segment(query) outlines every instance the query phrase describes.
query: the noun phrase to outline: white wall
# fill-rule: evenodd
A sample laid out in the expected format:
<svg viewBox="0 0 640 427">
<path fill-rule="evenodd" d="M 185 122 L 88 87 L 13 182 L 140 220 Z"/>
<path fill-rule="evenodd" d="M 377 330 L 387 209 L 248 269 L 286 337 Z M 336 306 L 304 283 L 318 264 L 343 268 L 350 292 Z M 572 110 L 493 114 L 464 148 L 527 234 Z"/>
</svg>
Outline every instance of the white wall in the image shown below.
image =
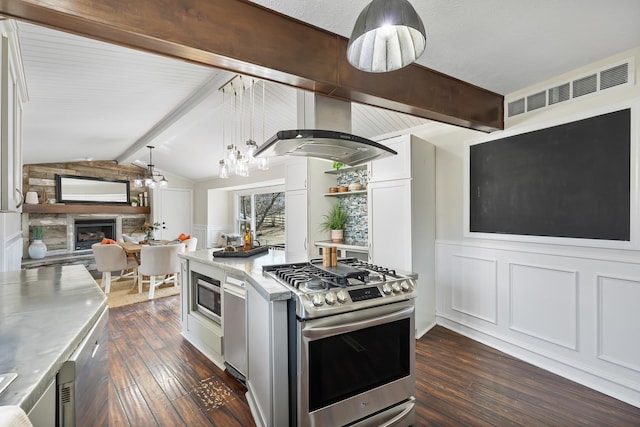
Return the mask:
<svg viewBox="0 0 640 427">
<path fill-rule="evenodd" d="M 478 132 L 444 126 L 417 135 L 436 145 L 436 275 L 437 323 L 566 377 L 640 407 L 640 254 L 634 250 L 592 248 L 557 244 L 534 243 L 468 238 L 464 237 L 464 207 L 465 151 L 467 144 L 487 137 Z M 640 100 L 640 87 L 636 84 L 631 87 L 613 88 L 506 120 L 505 132 L 517 131 L 558 121 L 572 121 L 573 117 L 611 106 Z M 550 87 L 555 83 L 631 56 L 640 57 L 639 48 L 604 60 L 506 97 L 510 100 Z M 639 81 L 640 65 L 636 62 L 635 82 Z M 640 196 L 632 193 L 632 200 Z"/>
</svg>

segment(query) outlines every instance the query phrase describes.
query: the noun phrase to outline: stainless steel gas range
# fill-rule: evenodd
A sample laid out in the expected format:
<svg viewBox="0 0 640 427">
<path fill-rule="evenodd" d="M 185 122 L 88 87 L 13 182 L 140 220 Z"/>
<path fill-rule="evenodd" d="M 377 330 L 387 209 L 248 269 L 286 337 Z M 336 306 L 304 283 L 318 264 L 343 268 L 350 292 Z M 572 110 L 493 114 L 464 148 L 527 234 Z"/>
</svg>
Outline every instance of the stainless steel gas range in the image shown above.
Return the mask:
<svg viewBox="0 0 640 427">
<path fill-rule="evenodd" d="M 353 257 L 339 260 L 336 267 L 324 267 L 321 259 L 303 263 L 264 266 L 264 273 L 290 288 L 295 296 L 289 303 L 289 355 L 290 425 L 302 427 L 343 426 L 408 426 L 414 424 L 415 362 L 414 316 L 415 280 L 392 270 L 368 264 Z"/>
</svg>

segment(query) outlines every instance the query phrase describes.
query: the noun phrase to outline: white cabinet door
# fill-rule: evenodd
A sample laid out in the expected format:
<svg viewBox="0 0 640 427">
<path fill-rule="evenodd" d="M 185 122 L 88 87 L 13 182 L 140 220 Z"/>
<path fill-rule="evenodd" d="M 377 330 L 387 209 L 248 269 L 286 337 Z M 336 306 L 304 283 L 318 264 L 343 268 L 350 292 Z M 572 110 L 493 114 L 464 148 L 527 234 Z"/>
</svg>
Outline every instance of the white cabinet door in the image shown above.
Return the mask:
<svg viewBox="0 0 640 427">
<path fill-rule="evenodd" d="M 1 161 L 0 174 L 0 209 L 7 211 L 17 211 L 22 201 L 22 143 L 21 139 L 22 113 L 21 103 L 17 87 L 18 83 L 17 76 L 10 60 L 9 43 L 8 37 L 2 35 L 0 51 L 0 76 L 1 80 L 0 107 L 2 111 L 2 120 L 0 124 L 0 155 Z"/>
<path fill-rule="evenodd" d="M 400 180 L 371 183 L 368 188 L 369 214 L 369 258 L 372 263 L 388 267 L 408 271 L 412 271 L 412 249 L 411 244 L 412 240 L 411 191 L 411 179 Z"/>
<path fill-rule="evenodd" d="M 380 160 L 375 160 L 369 163 L 369 182 L 376 182 L 409 178 L 411 177 L 411 135 L 406 135 L 382 141 L 380 143 L 396 151 L 397 155 L 388 157 Z"/>
<path fill-rule="evenodd" d="M 0 212 L 0 271 L 17 271 L 21 269 L 21 263 L 23 248 L 23 243 L 20 212 Z"/>
<path fill-rule="evenodd" d="M 295 191 L 287 191 L 285 195 L 285 220 L 286 224 L 285 231 L 285 243 L 287 255 L 303 256 L 307 254 L 308 240 L 308 213 L 307 190 L 297 190 Z"/>
<path fill-rule="evenodd" d="M 285 191 L 300 190 L 307 189 L 307 158 L 294 158 L 286 160 L 285 169 Z"/>
</svg>

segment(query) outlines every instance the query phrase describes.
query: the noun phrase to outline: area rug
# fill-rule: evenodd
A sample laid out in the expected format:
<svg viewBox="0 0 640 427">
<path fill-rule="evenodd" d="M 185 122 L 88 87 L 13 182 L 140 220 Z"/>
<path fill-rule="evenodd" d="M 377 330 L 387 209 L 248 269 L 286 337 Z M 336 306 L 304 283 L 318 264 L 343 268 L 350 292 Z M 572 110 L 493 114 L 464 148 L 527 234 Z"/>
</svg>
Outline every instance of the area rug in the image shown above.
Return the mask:
<svg viewBox="0 0 640 427">
<path fill-rule="evenodd" d="M 198 398 L 204 411 L 209 411 L 213 409 L 216 409 L 224 405 L 230 400 L 234 399 L 235 397 L 231 390 L 222 382 L 215 378 L 211 377 L 201 381 L 192 391 L 192 394 Z"/>
<path fill-rule="evenodd" d="M 132 277 L 116 278 L 112 278 L 110 291 L 107 295 L 107 303 L 109 308 L 113 308 L 148 301 L 149 283 L 143 284 L 142 292 L 138 294 L 138 287 L 136 283 L 134 286 L 134 281 Z M 174 286 L 172 282 L 156 287 L 154 298 L 155 299 L 176 295 L 180 293 L 180 286 Z M 95 279 L 99 286 L 102 279 Z M 104 288 L 101 288 L 104 293 Z"/>
</svg>

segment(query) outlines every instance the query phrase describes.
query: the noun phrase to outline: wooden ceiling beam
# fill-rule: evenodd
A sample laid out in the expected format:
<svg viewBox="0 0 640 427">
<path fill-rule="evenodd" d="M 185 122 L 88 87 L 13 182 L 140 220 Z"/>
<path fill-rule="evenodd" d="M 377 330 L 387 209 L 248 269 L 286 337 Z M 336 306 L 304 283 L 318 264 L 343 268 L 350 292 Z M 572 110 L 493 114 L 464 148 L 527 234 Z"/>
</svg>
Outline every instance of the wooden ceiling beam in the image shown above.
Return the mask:
<svg viewBox="0 0 640 427">
<path fill-rule="evenodd" d="M 346 59 L 347 39 L 249 2 L 238 0 L 192 0 L 170 1 L 144 0 L 0 0 L 0 14 L 105 41 L 273 81 L 337 98 L 371 105 L 459 126 L 489 132 L 503 128 L 503 96 L 416 64 L 388 73 L 375 74 L 362 72 L 349 65 Z"/>
</svg>

